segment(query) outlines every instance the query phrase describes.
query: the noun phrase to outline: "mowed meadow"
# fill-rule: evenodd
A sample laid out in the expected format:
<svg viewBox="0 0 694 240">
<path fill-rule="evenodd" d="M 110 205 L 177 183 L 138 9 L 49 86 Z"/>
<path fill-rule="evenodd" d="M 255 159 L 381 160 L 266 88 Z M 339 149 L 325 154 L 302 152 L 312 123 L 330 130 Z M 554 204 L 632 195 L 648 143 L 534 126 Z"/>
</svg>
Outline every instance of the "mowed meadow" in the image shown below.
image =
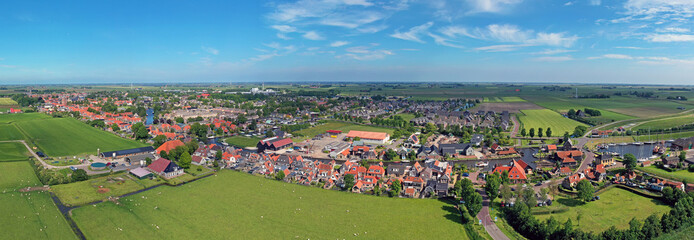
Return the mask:
<svg viewBox="0 0 694 240">
<path fill-rule="evenodd" d="M 562 116 L 558 113 L 548 109 L 543 109 L 539 110 L 521 110 L 519 116 L 519 120 L 524 128 L 528 131 L 532 128 L 534 128 L 537 136 L 538 128 L 543 128 L 543 137 L 547 128 L 551 128 L 552 136 L 563 136 L 564 132 L 572 133 L 576 126 L 587 126 L 587 125 Z"/>
<path fill-rule="evenodd" d="M 112 202 L 105 202 L 90 206 L 81 207 L 73 210 L 73 218 L 88 239 L 346 239 L 355 237 L 373 239 L 467 239 L 466 234 L 457 211 L 453 206 L 439 200 L 423 199 L 402 199 L 370 196 L 327 190 L 281 182 L 234 171 L 223 171 L 216 175 L 178 187 L 160 187 L 120 199 L 118 205 Z"/>
<path fill-rule="evenodd" d="M 65 219 L 58 210 L 51 198 L 48 192 L 30 192 L 24 193 L 17 191 L 22 188 L 38 186 L 42 185 L 36 176 L 29 162 L 25 161 L 17 162 L 0 162 L 0 204 L 0 224 L 2 231 L 0 231 L 0 239 L 76 239 L 75 235 Z"/>
<path fill-rule="evenodd" d="M 133 140 L 125 139 L 110 133 L 103 131 L 71 118 L 52 118 L 46 115 L 38 113 L 31 113 L 29 114 L 22 114 L 0 115 L 0 130 L 4 130 L 0 137 L 0 141 L 5 140 L 26 140 L 29 145 L 38 147 L 37 151 L 42 151 L 49 156 L 55 157 L 62 156 L 70 156 L 86 154 L 96 154 L 98 148 L 102 152 L 147 146 L 144 144 Z"/>
</svg>

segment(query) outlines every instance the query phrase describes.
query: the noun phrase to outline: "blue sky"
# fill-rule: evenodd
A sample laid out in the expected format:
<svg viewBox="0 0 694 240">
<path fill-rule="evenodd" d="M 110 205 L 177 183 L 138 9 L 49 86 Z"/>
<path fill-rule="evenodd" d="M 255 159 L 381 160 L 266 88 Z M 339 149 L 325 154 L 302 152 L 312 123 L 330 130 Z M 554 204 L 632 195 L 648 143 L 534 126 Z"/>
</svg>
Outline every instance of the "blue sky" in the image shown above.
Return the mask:
<svg viewBox="0 0 694 240">
<path fill-rule="evenodd" d="M 694 0 L 562 0 L 324 0 L 238 1 L 4 1 L 0 11 L 0 84 L 68 83 L 211 82 L 236 82 L 315 81 L 328 83 L 337 81 L 502 82 L 611 83 L 692 84 L 694 73 Z"/>
</svg>

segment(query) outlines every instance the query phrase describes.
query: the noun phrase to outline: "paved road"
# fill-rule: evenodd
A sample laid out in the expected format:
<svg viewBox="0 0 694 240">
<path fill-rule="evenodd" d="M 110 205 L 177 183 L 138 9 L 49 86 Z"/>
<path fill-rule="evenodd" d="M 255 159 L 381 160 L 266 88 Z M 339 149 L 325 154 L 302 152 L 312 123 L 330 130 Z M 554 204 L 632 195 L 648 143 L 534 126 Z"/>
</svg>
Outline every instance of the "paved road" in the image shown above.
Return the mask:
<svg viewBox="0 0 694 240">
<path fill-rule="evenodd" d="M 477 218 L 482 221 L 482 224 L 491 237 L 496 240 L 510 240 L 497 226 L 492 219 L 490 215 L 489 204 L 490 206 L 489 198 L 483 190 L 477 190 L 482 195 L 483 199 L 483 206 L 479 213 L 478 212 Z"/>
<path fill-rule="evenodd" d="M 510 134 L 511 139 L 512 138 L 515 138 L 519 131 L 520 125 L 515 115 L 511 115 L 511 120 L 513 124 L 513 128 Z M 519 146 L 519 148 L 522 144 L 521 139 L 517 139 L 516 147 L 517 146 Z"/>
</svg>

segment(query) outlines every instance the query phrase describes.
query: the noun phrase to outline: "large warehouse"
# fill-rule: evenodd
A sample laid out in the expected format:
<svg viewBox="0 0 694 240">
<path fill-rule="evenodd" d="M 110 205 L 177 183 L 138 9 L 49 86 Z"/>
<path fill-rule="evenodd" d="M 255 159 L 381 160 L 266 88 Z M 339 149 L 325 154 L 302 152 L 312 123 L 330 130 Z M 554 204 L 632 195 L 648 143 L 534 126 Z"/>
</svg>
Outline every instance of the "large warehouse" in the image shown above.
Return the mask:
<svg viewBox="0 0 694 240">
<path fill-rule="evenodd" d="M 384 144 L 389 141 L 390 137 L 388 133 L 382 132 L 375 132 L 361 131 L 351 130 L 347 135 L 348 138 L 353 138 L 358 137 L 363 141 L 366 143 L 375 144 Z"/>
</svg>

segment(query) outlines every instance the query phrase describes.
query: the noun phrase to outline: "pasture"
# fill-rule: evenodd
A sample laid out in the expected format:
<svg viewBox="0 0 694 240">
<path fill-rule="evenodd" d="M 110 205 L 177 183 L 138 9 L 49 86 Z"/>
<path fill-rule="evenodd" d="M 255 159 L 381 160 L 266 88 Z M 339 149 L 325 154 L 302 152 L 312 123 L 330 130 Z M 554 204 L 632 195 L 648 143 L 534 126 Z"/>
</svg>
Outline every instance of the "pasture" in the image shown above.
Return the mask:
<svg viewBox="0 0 694 240">
<path fill-rule="evenodd" d="M 243 147 L 256 147 L 258 142 L 262 139 L 257 137 L 236 136 L 233 136 L 228 138 L 224 139 L 224 142 L 229 143 L 227 144 Z"/>
<path fill-rule="evenodd" d="M 595 234 L 601 232 L 614 225 L 617 229 L 625 229 L 629 227 L 628 223 L 632 218 L 636 218 L 642 221 L 652 214 L 656 214 L 660 215 L 670 210 L 669 206 L 664 204 L 658 200 L 647 198 L 623 189 L 617 188 L 613 188 L 599 194 L 601 200 L 585 203 L 578 200 L 562 197 L 557 197 L 552 206 L 546 207 L 539 207 L 534 209 L 534 214 L 543 210 L 554 209 L 568 208 L 568 210 L 560 213 L 546 214 L 535 214 L 539 220 L 544 220 L 552 216 L 562 223 L 568 219 L 572 219 L 574 226 L 585 231 L 593 231 Z M 575 221 L 578 214 L 581 214 L 580 222 Z"/>
<path fill-rule="evenodd" d="M 25 160 L 31 155 L 26 148 L 22 143 L 14 142 L 0 142 L 0 162 L 9 161 L 20 161 Z"/>
<path fill-rule="evenodd" d="M 122 173 L 111 176 L 106 176 L 79 182 L 52 186 L 52 192 L 67 206 L 75 206 L 106 199 L 110 196 L 118 196 L 150 187 L 163 182 L 161 179 L 153 180 L 146 179 L 140 180 L 133 177 L 128 173 Z"/>
<path fill-rule="evenodd" d="M 375 239 L 426 239 L 434 236 L 438 239 L 468 239 L 463 226 L 459 221 L 460 217 L 453 207 L 441 201 L 426 199 L 398 199 L 339 192 L 281 182 L 234 171 L 222 171 L 217 175 L 178 187 L 161 187 L 120 199 L 120 205 L 110 202 L 99 203 L 95 207 L 87 206 L 73 210 L 73 217 L 88 239 L 299 239 L 344 239 L 357 237 Z"/>
<path fill-rule="evenodd" d="M 0 239 L 77 239 L 67 222 L 51 199 L 50 195 L 46 192 L 42 192 L 20 193 L 14 192 L 8 193 L 0 194 L 0 203 L 3 207 L 0 210 L 0 223 L 3 229 L 0 233 Z"/>
<path fill-rule="evenodd" d="M 96 154 L 98 148 L 102 152 L 134 148 L 146 146 L 145 144 L 135 141 L 121 138 L 115 135 L 102 131 L 71 118 L 56 118 L 42 120 L 24 121 L 15 123 L 19 130 L 25 133 L 31 142 L 35 143 L 40 149 L 49 156 L 55 157 L 60 156 L 70 156 L 86 154 Z"/>
<path fill-rule="evenodd" d="M 551 128 L 553 136 L 563 136 L 564 132 L 573 133 L 575 126 L 586 126 L 585 124 L 566 118 L 559 114 L 551 110 L 545 109 L 540 110 L 521 110 L 521 114 L 519 114 L 519 120 L 524 128 L 529 131 L 532 128 L 537 129 L 542 127 L 545 132 L 547 128 Z"/>
<path fill-rule="evenodd" d="M 64 218 L 60 213 L 47 192 L 37 192 L 21 193 L 15 190 L 22 188 L 41 185 L 32 168 L 28 162 L 8 162 L 0 163 L 0 189 L 3 189 L 0 198 L 0 216 L 0 224 L 3 228 L 0 232 L 0 239 L 77 239 Z"/>
<path fill-rule="evenodd" d="M 0 163 L 0 190 L 7 191 L 13 191 L 25 187 L 42 186 L 35 174 L 29 162 L 24 161 L 22 162 L 4 162 Z"/>
</svg>

